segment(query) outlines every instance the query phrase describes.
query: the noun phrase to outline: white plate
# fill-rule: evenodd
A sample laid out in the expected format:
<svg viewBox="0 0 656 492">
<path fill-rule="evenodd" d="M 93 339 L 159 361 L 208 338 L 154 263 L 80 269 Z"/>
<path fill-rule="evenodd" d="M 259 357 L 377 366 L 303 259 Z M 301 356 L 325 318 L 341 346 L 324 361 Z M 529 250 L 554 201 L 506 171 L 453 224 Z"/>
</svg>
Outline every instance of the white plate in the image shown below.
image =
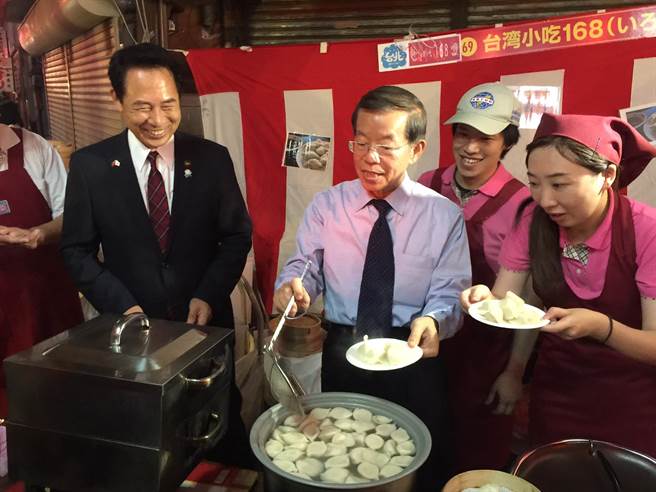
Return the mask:
<svg viewBox="0 0 656 492">
<path fill-rule="evenodd" d="M 396 364 L 383 363 L 377 364 L 373 364 L 362 361 L 358 355 L 358 350 L 364 342 L 359 342 L 349 347 L 346 353 L 346 358 L 348 362 L 357 367 L 362 369 L 376 371 L 382 371 L 399 369 L 411 365 L 423 357 L 423 350 L 418 346 L 411 348 L 407 346 L 407 341 L 391 338 L 375 338 L 367 340 L 369 344 L 387 344 L 404 345 L 408 351 L 408 357 L 402 363 Z"/>
<path fill-rule="evenodd" d="M 547 325 L 550 321 L 545 319 L 541 319 L 538 323 L 532 324 L 520 324 L 508 322 L 498 323 L 489 320 L 479 313 L 479 311 L 483 303 L 479 301 L 478 303 L 472 304 L 469 309 L 469 315 L 478 321 L 485 324 L 496 327 L 521 330 L 528 329 L 537 329 Z M 525 303 L 524 308 L 534 312 L 542 318 L 545 314 L 545 312 L 538 308 Z M 492 302 L 501 302 L 499 299 Z"/>
</svg>

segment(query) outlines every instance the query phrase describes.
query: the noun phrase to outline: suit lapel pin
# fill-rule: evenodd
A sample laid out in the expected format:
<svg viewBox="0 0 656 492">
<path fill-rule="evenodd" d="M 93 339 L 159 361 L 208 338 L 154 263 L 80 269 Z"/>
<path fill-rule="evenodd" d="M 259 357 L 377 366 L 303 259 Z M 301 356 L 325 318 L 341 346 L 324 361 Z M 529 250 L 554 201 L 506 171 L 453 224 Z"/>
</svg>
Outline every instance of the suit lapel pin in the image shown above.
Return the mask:
<svg viewBox="0 0 656 492">
<path fill-rule="evenodd" d="M 190 161 L 186 160 L 184 162 L 184 176 L 185 178 L 189 178 L 192 176 L 191 163 Z"/>
<path fill-rule="evenodd" d="M 111 167 L 113 168 L 120 167 L 121 164 L 120 161 L 116 160 L 113 160 L 111 163 Z"/>
</svg>

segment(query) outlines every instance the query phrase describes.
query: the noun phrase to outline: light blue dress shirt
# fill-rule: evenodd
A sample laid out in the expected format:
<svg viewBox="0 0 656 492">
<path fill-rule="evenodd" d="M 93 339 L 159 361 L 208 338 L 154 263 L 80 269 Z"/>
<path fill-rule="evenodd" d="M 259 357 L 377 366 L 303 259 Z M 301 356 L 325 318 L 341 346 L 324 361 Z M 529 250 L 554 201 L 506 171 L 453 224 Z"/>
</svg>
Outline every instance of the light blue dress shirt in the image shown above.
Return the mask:
<svg viewBox="0 0 656 492">
<path fill-rule="evenodd" d="M 460 326 L 462 315 L 459 299 L 460 292 L 471 285 L 471 268 L 465 224 L 461 210 L 445 197 L 409 178 L 406 173 L 401 185 L 385 198 L 393 209 L 387 217 L 394 244 L 395 274 L 393 309 L 393 326 L 407 326 L 415 317 L 430 316 L 438 321 L 441 339 L 452 336 Z M 376 207 L 366 205 L 372 198 L 357 180 L 341 183 L 317 194 L 306 210 L 302 221 L 297 231 L 296 252 L 285 264 L 276 282 L 276 288 L 295 277 L 299 277 L 308 258 L 313 262 L 303 282 L 313 302 L 319 294 L 324 294 L 325 316 L 329 321 L 355 326 L 360 288 L 369 235 L 378 215 Z"/>
</svg>

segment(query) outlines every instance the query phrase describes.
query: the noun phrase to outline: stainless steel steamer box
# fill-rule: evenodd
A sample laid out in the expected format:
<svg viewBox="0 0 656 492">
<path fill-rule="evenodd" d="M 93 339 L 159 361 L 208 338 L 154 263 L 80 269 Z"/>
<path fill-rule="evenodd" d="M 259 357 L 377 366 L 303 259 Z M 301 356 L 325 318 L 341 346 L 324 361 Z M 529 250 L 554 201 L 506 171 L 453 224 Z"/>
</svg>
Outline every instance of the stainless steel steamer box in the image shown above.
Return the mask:
<svg viewBox="0 0 656 492">
<path fill-rule="evenodd" d="M 9 403 L 7 423 L 9 470 L 11 478 L 23 480 L 28 484 L 72 491 L 131 492 L 174 491 L 200 460 L 205 449 L 214 446 L 225 432 L 228 420 L 229 391 L 233 368 L 233 331 L 228 329 L 196 326 L 160 320 L 150 320 L 150 328 L 130 324 L 119 337 L 119 344 L 109 342 L 116 316 L 104 315 L 47 340 L 4 360 Z"/>
</svg>

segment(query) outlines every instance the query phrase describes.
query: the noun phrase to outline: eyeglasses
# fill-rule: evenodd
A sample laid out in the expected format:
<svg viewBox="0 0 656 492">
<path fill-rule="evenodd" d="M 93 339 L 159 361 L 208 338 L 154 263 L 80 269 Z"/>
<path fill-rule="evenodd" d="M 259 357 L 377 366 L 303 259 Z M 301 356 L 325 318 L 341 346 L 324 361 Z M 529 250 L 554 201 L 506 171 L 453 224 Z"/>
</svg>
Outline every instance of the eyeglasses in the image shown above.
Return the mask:
<svg viewBox="0 0 656 492">
<path fill-rule="evenodd" d="M 355 141 L 349 141 L 348 144 L 350 151 L 356 155 L 364 155 L 373 152 L 380 156 L 387 157 L 393 156 L 395 152 L 411 144 L 408 143 L 396 147 L 385 145 L 372 144 Z"/>
</svg>

